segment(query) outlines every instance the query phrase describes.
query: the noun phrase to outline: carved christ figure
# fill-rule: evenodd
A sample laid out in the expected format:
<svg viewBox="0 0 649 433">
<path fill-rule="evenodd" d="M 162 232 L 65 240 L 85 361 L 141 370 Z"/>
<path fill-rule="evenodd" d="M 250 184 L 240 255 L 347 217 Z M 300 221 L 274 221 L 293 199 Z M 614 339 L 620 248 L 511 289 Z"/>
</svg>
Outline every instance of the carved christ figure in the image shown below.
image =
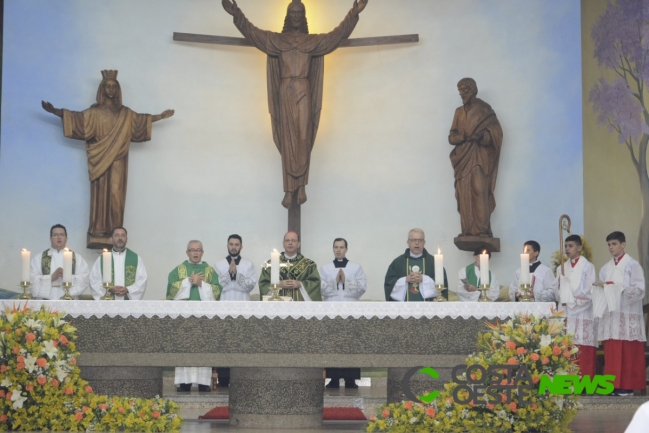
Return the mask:
<svg viewBox="0 0 649 433">
<path fill-rule="evenodd" d="M 332 52 L 350 36 L 358 21 L 358 15 L 365 8 L 368 0 L 355 0 L 352 8 L 338 27 L 326 34 L 309 34 L 304 5 L 298 0 L 293 0 L 288 7 L 283 30 L 279 33 L 262 30 L 254 26 L 244 15 L 234 1 L 222 0 L 223 8 L 233 16 L 234 24 L 250 43 L 268 55 L 267 68 L 268 95 L 274 141 L 281 155 L 282 161 L 284 192 L 283 206 L 289 208 L 297 194 L 297 204 L 302 204 L 307 200 L 305 189 L 308 179 L 311 152 L 313 147 L 319 123 L 323 91 L 324 56 Z"/>
<path fill-rule="evenodd" d="M 160 115 L 138 114 L 122 104 L 121 88 L 117 80 L 117 70 L 103 70 L 102 74 L 103 78 L 97 92 L 97 102 L 83 112 L 77 112 L 56 108 L 50 102 L 42 101 L 42 106 L 44 110 L 62 118 L 63 132 L 66 137 L 86 141 L 86 148 L 91 189 L 90 211 L 88 235 L 88 248 L 99 248 L 110 243 L 109 238 L 113 228 L 123 226 L 128 172 L 128 155 L 130 143 L 149 141 L 151 137 L 152 123 L 170 117 L 174 114 L 174 110 L 165 110 Z"/>
</svg>

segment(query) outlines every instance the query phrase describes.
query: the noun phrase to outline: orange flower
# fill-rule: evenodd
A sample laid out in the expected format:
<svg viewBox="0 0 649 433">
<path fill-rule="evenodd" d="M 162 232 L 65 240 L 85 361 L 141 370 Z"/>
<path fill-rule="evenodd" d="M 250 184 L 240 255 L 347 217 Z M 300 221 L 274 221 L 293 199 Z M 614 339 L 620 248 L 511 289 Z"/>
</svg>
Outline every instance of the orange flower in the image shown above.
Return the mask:
<svg viewBox="0 0 649 433">
<path fill-rule="evenodd" d="M 90 407 L 86 406 L 85 405 L 82 409 L 83 413 L 87 413 L 86 414 L 91 410 Z"/>
<path fill-rule="evenodd" d="M 25 335 L 25 337 L 27 342 L 31 342 L 35 340 L 36 339 L 36 335 L 30 332 Z"/>
<path fill-rule="evenodd" d="M 75 365 L 77 364 L 76 357 L 74 357 L 70 359 L 70 364 Z"/>
<path fill-rule="evenodd" d="M 141 418 L 145 418 L 146 415 L 144 411 L 140 411 L 142 412 L 139 412 L 139 417 Z"/>
<path fill-rule="evenodd" d="M 25 364 L 23 363 L 18 363 L 16 367 L 18 369 L 16 370 L 21 370 L 25 368 Z"/>
<path fill-rule="evenodd" d="M 52 344 L 54 347 L 58 347 L 58 341 L 56 340 L 52 340 Z"/>
<path fill-rule="evenodd" d="M 507 363 L 510 365 L 517 365 L 518 363 L 517 359 L 513 357 L 512 357 L 508 359 Z"/>
<path fill-rule="evenodd" d="M 546 357 L 542 357 L 541 360 L 542 364 L 546 365 L 550 363 L 550 359 Z"/>
<path fill-rule="evenodd" d="M 45 367 L 47 364 L 47 360 L 44 358 L 38 358 L 36 364 L 40 367 Z"/>
<path fill-rule="evenodd" d="M 58 341 L 62 344 L 67 346 L 69 342 L 66 336 L 64 335 L 60 335 Z"/>
<path fill-rule="evenodd" d="M 508 406 L 512 412 L 516 413 L 517 411 L 517 406 L 515 402 L 511 402 Z"/>
<path fill-rule="evenodd" d="M 5 365 L 1 365 L 0 368 L 0 373 L 5 373 L 7 370 L 7 366 Z"/>
<path fill-rule="evenodd" d="M 536 384 L 541 380 L 537 377 L 533 377 L 532 380 L 534 384 Z"/>
<path fill-rule="evenodd" d="M 0 414 L 0 422 L 5 422 L 7 420 L 7 416 L 6 414 L 2 414 L 1 416 Z"/>
<path fill-rule="evenodd" d="M 413 405 L 412 401 L 406 401 L 404 404 L 404 408 L 407 410 L 411 410 L 413 406 Z"/>
<path fill-rule="evenodd" d="M 563 356 L 566 358 L 570 358 L 571 356 L 571 355 L 570 351 L 566 349 L 565 351 L 564 349 Z"/>
<path fill-rule="evenodd" d="M 13 354 L 18 354 L 20 351 L 20 347 L 18 346 L 14 346 L 12 350 Z"/>
<path fill-rule="evenodd" d="M 18 328 L 15 331 L 15 333 L 18 337 L 22 332 L 22 328 Z"/>
<path fill-rule="evenodd" d="M 510 340 L 505 342 L 505 347 L 508 349 L 515 349 L 516 347 L 516 343 Z"/>
<path fill-rule="evenodd" d="M 54 387 L 58 387 L 59 386 L 59 382 L 58 380 L 53 378 L 51 381 L 51 385 Z"/>
<path fill-rule="evenodd" d="M 562 351 L 562 349 L 558 346 L 554 346 L 553 349 L 553 353 L 556 357 L 557 356 L 561 355 Z"/>
<path fill-rule="evenodd" d="M 37 383 L 42 386 L 43 385 L 45 385 L 47 381 L 47 378 L 44 376 L 38 376 L 37 379 Z"/>
<path fill-rule="evenodd" d="M 486 405 L 487 409 L 492 410 L 496 407 L 494 406 L 496 405 L 489 403 L 487 404 Z"/>
<path fill-rule="evenodd" d="M 390 415 L 390 410 L 386 408 L 386 409 L 383 410 L 382 413 L 383 418 L 388 418 Z"/>
<path fill-rule="evenodd" d="M 11 392 L 7 392 L 6 396 L 6 400 L 11 400 L 12 394 Z"/>
<path fill-rule="evenodd" d="M 83 418 L 83 414 L 81 412 L 77 412 L 75 415 L 75 420 L 77 421 L 81 421 Z"/>
<path fill-rule="evenodd" d="M 507 379 L 503 379 L 500 383 L 500 385 L 509 385 L 509 383 Z"/>
<path fill-rule="evenodd" d="M 22 356 L 18 356 L 17 358 L 17 362 L 20 363 L 24 363 L 24 356 L 20 355 Z"/>
<path fill-rule="evenodd" d="M 64 391 L 64 393 L 68 395 L 72 395 L 74 392 L 72 388 L 70 387 L 66 387 Z"/>
<path fill-rule="evenodd" d="M 4 398 L 5 396 L 5 392 L 4 390 L 0 390 L 0 398 Z"/>
<path fill-rule="evenodd" d="M 430 417 L 435 417 L 436 413 L 435 409 L 433 407 L 429 407 L 425 410 L 425 414 Z"/>
<path fill-rule="evenodd" d="M 472 401 L 469 401 L 469 405 L 472 407 L 476 406 L 475 405 L 474 400 L 470 400 Z"/>
<path fill-rule="evenodd" d="M 501 400 L 503 403 L 507 401 L 507 397 L 504 393 L 500 393 L 501 399 Z"/>
<path fill-rule="evenodd" d="M 522 355 L 528 352 L 527 351 L 524 347 L 520 347 L 518 348 L 517 348 L 516 352 L 518 355 Z"/>
<path fill-rule="evenodd" d="M 106 410 L 108 407 L 108 405 L 104 403 L 98 405 L 99 409 L 104 410 Z"/>
<path fill-rule="evenodd" d="M 539 407 L 534 403 L 533 402 L 530 406 L 531 411 L 532 410 L 535 410 Z"/>
<path fill-rule="evenodd" d="M 376 421 L 376 419 L 377 419 L 375 415 L 371 415 L 370 417 L 370 421 Z"/>
<path fill-rule="evenodd" d="M 25 384 L 25 390 L 28 391 L 32 391 L 34 388 L 35 387 L 31 384 L 27 384 L 26 386 Z"/>
<path fill-rule="evenodd" d="M 160 412 L 158 411 L 153 411 L 152 416 L 155 420 L 156 419 L 160 416 Z"/>
<path fill-rule="evenodd" d="M 121 414 L 123 414 L 125 411 L 124 407 L 120 406 L 118 409 L 118 412 Z"/>
<path fill-rule="evenodd" d="M 84 388 L 84 390 L 88 393 L 93 393 L 93 390 L 91 386 L 87 385 Z"/>
<path fill-rule="evenodd" d="M 538 361 L 540 357 L 537 353 L 531 353 L 530 356 L 530 360 L 534 361 Z"/>
</svg>

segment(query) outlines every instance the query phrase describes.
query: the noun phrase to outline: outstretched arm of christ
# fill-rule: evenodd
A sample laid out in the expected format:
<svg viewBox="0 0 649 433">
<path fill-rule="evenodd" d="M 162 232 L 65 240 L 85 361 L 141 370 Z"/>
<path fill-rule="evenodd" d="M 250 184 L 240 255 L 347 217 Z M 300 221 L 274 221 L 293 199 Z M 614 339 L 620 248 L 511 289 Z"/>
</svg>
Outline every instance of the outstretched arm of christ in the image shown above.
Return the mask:
<svg viewBox="0 0 649 433">
<path fill-rule="evenodd" d="M 280 52 L 270 39 L 274 33 L 272 32 L 260 29 L 251 23 L 245 16 L 236 3 L 229 0 L 222 0 L 222 4 L 227 13 L 233 16 L 233 22 L 242 35 L 254 46 L 261 51 L 268 55 L 275 56 L 279 55 Z"/>
<path fill-rule="evenodd" d="M 170 109 L 167 109 L 160 114 L 152 115 L 151 120 L 152 122 L 156 122 L 160 120 L 166 119 L 174 115 L 175 111 Z"/>
<path fill-rule="evenodd" d="M 63 110 L 58 108 L 55 108 L 51 103 L 46 101 L 42 101 L 42 108 L 46 111 L 55 115 L 59 117 L 63 117 Z"/>
</svg>

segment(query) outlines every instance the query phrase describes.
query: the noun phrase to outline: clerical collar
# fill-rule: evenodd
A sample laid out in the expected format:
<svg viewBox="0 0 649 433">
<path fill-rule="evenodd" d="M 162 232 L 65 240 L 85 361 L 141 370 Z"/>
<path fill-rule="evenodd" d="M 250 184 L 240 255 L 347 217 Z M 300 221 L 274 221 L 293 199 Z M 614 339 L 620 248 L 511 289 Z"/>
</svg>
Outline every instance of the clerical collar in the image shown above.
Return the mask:
<svg viewBox="0 0 649 433">
<path fill-rule="evenodd" d="M 622 253 L 619 257 L 615 258 L 614 256 L 614 262 L 616 266 L 622 259 L 625 255 L 625 253 Z"/>
<path fill-rule="evenodd" d="M 537 268 L 541 265 L 541 262 L 538 260 L 531 264 L 530 265 L 530 273 L 534 273 Z"/>
<path fill-rule="evenodd" d="M 238 266 L 241 260 L 241 258 L 239 254 L 236 258 L 234 258 L 236 266 L 237 264 Z M 226 258 L 226 259 L 229 265 L 230 264 L 233 258 L 231 255 L 228 255 Z"/>
<path fill-rule="evenodd" d="M 423 252 L 417 255 L 416 255 L 411 252 L 410 253 L 410 257 L 415 259 L 419 258 L 423 256 Z"/>
<path fill-rule="evenodd" d="M 112 249 L 112 253 L 120 255 L 118 254 L 124 254 L 126 250 L 126 249 L 120 252 L 116 251 L 117 250 Z"/>
<path fill-rule="evenodd" d="M 296 258 L 297 256 L 297 254 L 293 255 L 294 256 L 289 256 L 284 253 L 284 257 L 288 260 L 291 260 Z"/>
<path fill-rule="evenodd" d="M 348 259 L 346 258 L 342 258 L 344 259 L 334 259 L 333 263 L 334 263 L 335 268 L 345 268 L 348 262 Z"/>
</svg>

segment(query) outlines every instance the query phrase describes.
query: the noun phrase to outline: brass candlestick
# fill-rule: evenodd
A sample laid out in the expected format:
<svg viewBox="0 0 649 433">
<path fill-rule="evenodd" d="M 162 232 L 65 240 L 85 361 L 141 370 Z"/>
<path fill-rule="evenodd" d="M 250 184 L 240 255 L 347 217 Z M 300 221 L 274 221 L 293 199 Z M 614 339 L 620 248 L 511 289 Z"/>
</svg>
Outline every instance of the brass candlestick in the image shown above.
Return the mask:
<svg viewBox="0 0 649 433">
<path fill-rule="evenodd" d="M 74 297 L 70 295 L 69 291 L 72 286 L 73 286 L 71 282 L 63 282 L 62 284 L 63 290 L 64 288 L 65 294 L 59 299 L 62 300 L 74 300 Z"/>
<path fill-rule="evenodd" d="M 483 284 L 478 287 L 479 291 L 480 289 L 481 294 L 478 300 L 480 302 L 492 302 L 490 301 L 492 300 L 487 297 L 487 292 L 490 288 L 490 285 L 486 284 Z"/>
<path fill-rule="evenodd" d="M 32 284 L 28 281 L 21 281 L 19 286 L 23 288 L 23 292 L 19 297 L 18 299 L 24 300 L 28 300 L 33 299 L 32 295 L 28 292 L 28 290 L 31 285 Z"/>
<path fill-rule="evenodd" d="M 268 300 L 269 301 L 285 301 L 280 297 L 279 293 L 281 288 L 279 284 L 271 284 L 270 289 L 271 287 L 272 295 Z"/>
<path fill-rule="evenodd" d="M 443 285 L 436 285 L 435 287 L 439 294 L 436 299 L 436 302 L 446 302 L 446 299 L 443 297 L 442 292 L 445 288 L 445 286 Z"/>
<path fill-rule="evenodd" d="M 520 284 L 519 288 L 519 292 L 521 293 L 520 301 L 523 302 L 533 302 L 534 298 L 531 294 L 531 285 L 529 284 Z"/>
<path fill-rule="evenodd" d="M 99 299 L 102 300 L 114 300 L 113 294 L 109 290 L 115 286 L 111 283 L 109 282 L 105 282 L 101 284 L 104 287 L 106 294 Z"/>
</svg>

